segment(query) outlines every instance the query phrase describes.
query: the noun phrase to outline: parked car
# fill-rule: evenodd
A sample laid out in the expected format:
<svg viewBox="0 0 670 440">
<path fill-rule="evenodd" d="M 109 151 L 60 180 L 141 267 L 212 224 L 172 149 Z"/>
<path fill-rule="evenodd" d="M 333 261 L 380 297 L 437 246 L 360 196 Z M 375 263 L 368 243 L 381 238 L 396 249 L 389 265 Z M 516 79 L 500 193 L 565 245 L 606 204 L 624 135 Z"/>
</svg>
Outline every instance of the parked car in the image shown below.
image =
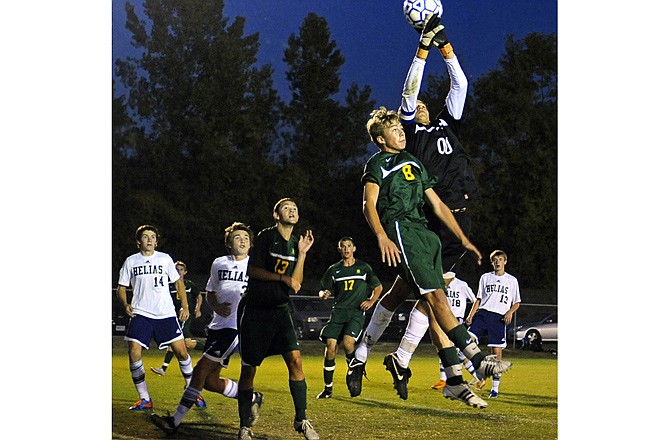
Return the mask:
<svg viewBox="0 0 670 440">
<path fill-rule="evenodd" d="M 511 330 L 511 337 L 522 342 L 522 348 L 540 351 L 543 342 L 558 342 L 558 313 L 554 312 L 539 319 L 532 320 L 528 323 L 522 324 Z"/>
<path fill-rule="evenodd" d="M 112 289 L 112 335 L 125 336 L 130 319 L 117 296 L 116 289 Z M 132 300 L 132 289 L 127 289 L 127 298 L 129 302 Z"/>
<path fill-rule="evenodd" d="M 323 300 L 317 296 L 299 295 L 291 295 L 291 300 L 290 305 L 296 333 L 299 339 L 317 339 L 323 327 L 329 320 L 333 303 L 332 299 Z"/>
</svg>

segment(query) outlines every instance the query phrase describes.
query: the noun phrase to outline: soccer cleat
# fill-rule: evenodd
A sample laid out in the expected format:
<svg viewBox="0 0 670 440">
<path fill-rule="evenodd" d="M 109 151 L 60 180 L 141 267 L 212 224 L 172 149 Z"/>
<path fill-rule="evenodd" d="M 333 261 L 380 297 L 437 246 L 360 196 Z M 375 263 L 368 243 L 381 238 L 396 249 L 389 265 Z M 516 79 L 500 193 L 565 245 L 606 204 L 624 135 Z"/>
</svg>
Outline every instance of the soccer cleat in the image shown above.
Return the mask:
<svg viewBox="0 0 670 440">
<path fill-rule="evenodd" d="M 408 396 L 407 384 L 411 375 L 411 370 L 408 368 L 401 368 L 393 352 L 386 356 L 383 362 L 386 368 L 392 375 L 394 383 L 394 387 L 402 400 L 407 400 Z"/>
<path fill-rule="evenodd" d="M 166 371 L 161 368 L 150 367 L 151 371 L 156 374 L 161 376 L 165 376 Z"/>
<path fill-rule="evenodd" d="M 489 405 L 485 401 L 471 391 L 467 383 L 464 382 L 457 385 L 446 385 L 442 391 L 444 397 L 453 400 L 460 401 L 470 406 L 477 408 L 485 408 Z"/>
<path fill-rule="evenodd" d="M 251 440 L 253 439 L 253 435 L 250 427 L 241 427 L 239 430 L 237 439 L 240 440 Z"/>
<path fill-rule="evenodd" d="M 333 394 L 332 388 L 326 387 L 325 387 L 323 391 L 319 393 L 316 397 L 318 399 L 328 399 L 332 397 L 332 392 Z"/>
<path fill-rule="evenodd" d="M 128 409 L 135 411 L 149 409 L 153 409 L 153 403 L 151 399 L 147 400 L 143 399 L 140 399 L 132 406 Z"/>
<path fill-rule="evenodd" d="M 308 440 L 319 440 L 320 438 L 318 434 L 315 430 L 310 421 L 306 419 L 300 421 L 294 421 L 294 429 L 299 433 L 303 434 L 304 438 Z"/>
<path fill-rule="evenodd" d="M 495 355 L 487 355 L 482 361 L 479 367 L 476 371 L 477 377 L 484 379 L 491 376 L 495 374 L 501 374 L 509 370 L 512 366 L 511 362 L 509 362 L 500 360 L 499 361 Z"/>
<path fill-rule="evenodd" d="M 499 393 L 497 391 L 491 390 L 488 397 L 491 399 L 494 399 L 498 397 Z"/>
<path fill-rule="evenodd" d="M 362 378 L 363 376 L 367 377 L 365 370 L 366 363 L 359 360 L 355 358 L 352 358 L 348 365 L 348 369 L 346 379 L 346 384 L 352 398 L 360 395 L 362 390 Z"/>
<path fill-rule="evenodd" d="M 207 407 L 206 403 L 203 397 L 199 395 L 196 401 L 196 407 L 199 408 L 203 408 L 203 409 Z"/>
<path fill-rule="evenodd" d="M 259 392 L 254 392 L 252 400 L 251 413 L 250 425 L 252 426 L 256 423 L 260 416 L 260 410 L 263 403 L 263 394 Z"/>
<path fill-rule="evenodd" d="M 439 390 L 443 389 L 446 385 L 446 383 L 444 380 L 440 379 L 436 384 L 432 385 L 431 389 Z"/>
<path fill-rule="evenodd" d="M 165 416 L 160 416 L 155 413 L 151 413 L 150 419 L 154 425 L 158 427 L 167 434 L 172 434 L 176 433 L 178 429 L 178 425 L 175 425 L 174 421 L 174 417 L 169 415 Z"/>
</svg>

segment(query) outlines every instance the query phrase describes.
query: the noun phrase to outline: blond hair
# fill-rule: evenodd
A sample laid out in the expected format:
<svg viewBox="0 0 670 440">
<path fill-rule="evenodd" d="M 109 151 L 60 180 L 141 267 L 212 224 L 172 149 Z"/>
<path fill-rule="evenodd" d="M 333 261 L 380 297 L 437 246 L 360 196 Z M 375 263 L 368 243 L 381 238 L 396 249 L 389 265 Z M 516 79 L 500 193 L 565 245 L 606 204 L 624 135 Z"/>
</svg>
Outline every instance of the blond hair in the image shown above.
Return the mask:
<svg viewBox="0 0 670 440">
<path fill-rule="evenodd" d="M 366 125 L 368 133 L 372 141 L 377 147 L 381 148 L 380 144 L 377 141 L 377 137 L 383 136 L 384 129 L 400 122 L 399 115 L 395 111 L 386 109 L 386 108 L 382 106 L 378 109 L 372 111 Z"/>
</svg>

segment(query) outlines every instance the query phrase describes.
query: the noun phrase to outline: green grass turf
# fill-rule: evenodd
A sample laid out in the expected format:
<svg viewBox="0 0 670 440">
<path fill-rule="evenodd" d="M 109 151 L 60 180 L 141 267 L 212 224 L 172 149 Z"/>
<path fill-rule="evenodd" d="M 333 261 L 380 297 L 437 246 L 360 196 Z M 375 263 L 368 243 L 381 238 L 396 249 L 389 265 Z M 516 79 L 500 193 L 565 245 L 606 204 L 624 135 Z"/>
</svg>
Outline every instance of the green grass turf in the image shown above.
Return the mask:
<svg viewBox="0 0 670 440">
<path fill-rule="evenodd" d="M 438 379 L 438 359 L 431 344 L 421 344 L 412 360 L 411 367 L 413 374 L 408 385 L 409 399 L 402 401 L 393 389 L 391 377 L 382 364 L 383 356 L 397 347 L 397 343 L 381 343 L 373 348 L 367 366 L 369 380 L 363 379 L 362 396 L 350 398 L 345 384 L 346 364 L 341 350 L 337 358 L 333 398 L 325 400 L 314 399 L 323 387 L 322 365 L 324 345 L 317 341 L 303 342 L 302 354 L 304 370 L 308 386 L 308 415 L 322 439 L 394 439 L 471 438 L 513 440 L 558 438 L 558 357 L 547 352 L 539 353 L 505 350 L 505 359 L 513 362 L 513 368 L 502 376 L 499 399 L 488 400 L 491 379 L 479 394 L 490 404 L 487 409 L 474 409 L 462 403 L 445 399 L 441 393 L 430 388 Z M 287 370 L 280 355 L 265 360 L 258 370 L 254 388 L 264 393 L 265 399 L 260 418 L 253 431 L 257 439 L 298 439 L 303 437 L 291 429 L 294 412 L 288 386 Z M 129 371 L 126 350 L 122 338 L 114 337 L 112 352 L 112 439 L 145 439 L 167 437 L 147 419 L 151 411 L 132 412 L 127 409 L 138 399 Z M 206 409 L 192 408 L 173 439 L 236 439 L 238 427 L 237 401 L 204 391 L 203 395 L 208 405 Z M 163 378 L 154 374 L 148 368 L 161 365 L 164 352 L 153 347 L 143 354 L 149 391 L 154 402 L 154 411 L 164 415 L 166 411 L 174 412 L 185 385 L 175 358 Z M 239 355 L 235 354 L 228 369 L 221 372 L 224 377 L 239 379 Z M 200 354 L 193 353 L 195 364 Z M 464 371 L 464 377 L 469 381 L 470 375 Z M 488 355 L 488 348 L 481 348 Z"/>
</svg>

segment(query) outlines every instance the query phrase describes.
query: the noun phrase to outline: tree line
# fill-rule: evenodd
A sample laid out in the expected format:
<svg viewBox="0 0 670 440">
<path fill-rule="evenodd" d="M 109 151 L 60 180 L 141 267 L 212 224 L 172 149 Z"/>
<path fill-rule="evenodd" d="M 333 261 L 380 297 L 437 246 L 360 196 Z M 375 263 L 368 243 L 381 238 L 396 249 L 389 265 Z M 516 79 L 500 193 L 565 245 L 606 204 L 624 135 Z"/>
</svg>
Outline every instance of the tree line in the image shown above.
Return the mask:
<svg viewBox="0 0 670 440">
<path fill-rule="evenodd" d="M 282 101 L 272 82 L 273 65 L 258 65 L 259 33 L 246 35 L 244 17 L 226 18 L 223 1 L 187 2 L 176 0 L 146 1 L 142 20 L 131 4 L 126 4 L 127 27 L 141 56 L 115 60 L 115 77 L 112 82 L 112 286 L 124 259 L 136 251 L 133 234 L 136 227 L 147 222 L 156 225 L 163 234 L 158 248 L 187 263 L 190 274 L 204 286 L 211 261 L 224 252 L 223 232 L 234 221 L 244 221 L 256 232 L 272 224 L 271 207 L 280 197 L 294 197 L 301 211 L 298 230 L 313 229 L 316 239 L 306 264 L 305 294 L 316 288 L 322 272 L 337 259 L 337 239 L 348 234 L 356 239 L 358 257 L 371 263 L 383 281 L 392 281 L 391 271 L 381 265 L 376 242 L 363 217 L 361 175 L 371 144 L 364 125 L 375 106 L 370 86 L 352 83 L 341 100 L 334 98 L 340 90 L 340 70 L 346 59 L 331 36 L 326 18 L 310 12 L 296 34 L 290 35 L 283 55 L 290 92 L 289 102 Z M 482 197 L 473 212 L 473 241 L 485 255 L 500 247 L 510 255 L 510 270 L 524 287 L 556 291 L 557 279 L 557 36 L 531 33 L 518 41 L 509 36 L 497 67 L 472 83 L 460 129 L 461 140 L 470 153 Z M 423 98 L 434 109 L 440 108 L 450 84 L 447 74 L 426 77 Z M 486 260 L 480 268 L 471 261 L 463 265 L 461 277 L 475 287 L 481 273 L 491 269 Z"/>
</svg>

